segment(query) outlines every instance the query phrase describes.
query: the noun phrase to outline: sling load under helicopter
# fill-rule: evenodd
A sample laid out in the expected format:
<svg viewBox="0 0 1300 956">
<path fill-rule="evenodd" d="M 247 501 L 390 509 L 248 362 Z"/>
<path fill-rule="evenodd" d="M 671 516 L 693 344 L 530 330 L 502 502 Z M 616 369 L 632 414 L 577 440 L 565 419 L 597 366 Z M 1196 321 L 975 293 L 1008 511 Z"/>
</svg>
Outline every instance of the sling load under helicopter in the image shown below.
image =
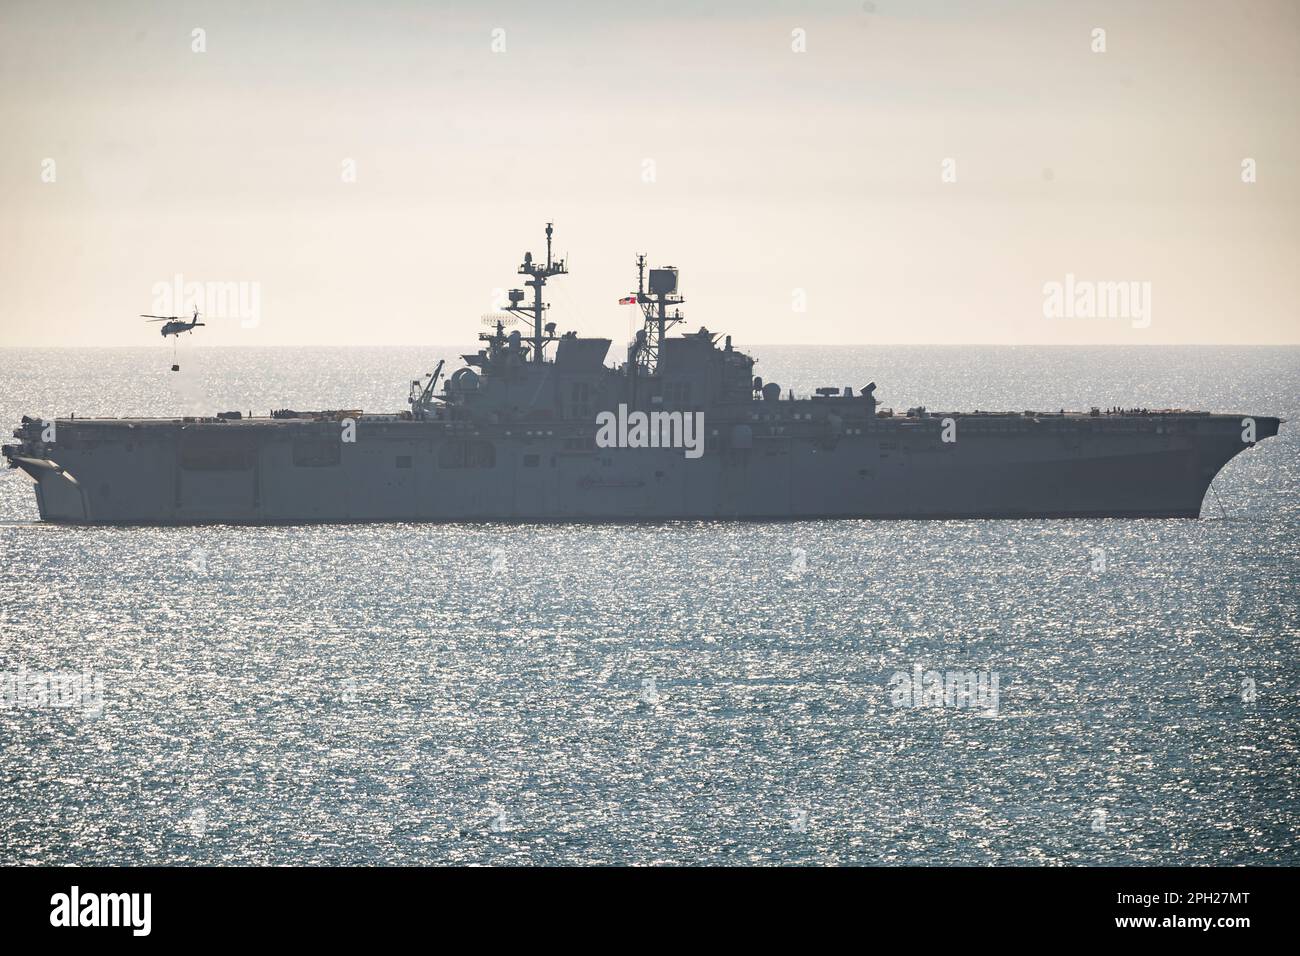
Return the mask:
<svg viewBox="0 0 1300 956">
<path fill-rule="evenodd" d="M 188 332 L 192 334 L 194 328 L 207 325 L 199 320 L 200 312 L 195 308 L 189 321 L 177 316 L 160 316 L 148 314 L 141 314 L 141 317 L 151 322 L 165 322 L 159 333 L 164 337 L 171 336 L 175 337 L 173 343 L 173 363 L 170 370 L 176 372 L 180 370 L 180 366 L 176 361 L 176 347 L 179 336 L 182 332 Z"/>
</svg>

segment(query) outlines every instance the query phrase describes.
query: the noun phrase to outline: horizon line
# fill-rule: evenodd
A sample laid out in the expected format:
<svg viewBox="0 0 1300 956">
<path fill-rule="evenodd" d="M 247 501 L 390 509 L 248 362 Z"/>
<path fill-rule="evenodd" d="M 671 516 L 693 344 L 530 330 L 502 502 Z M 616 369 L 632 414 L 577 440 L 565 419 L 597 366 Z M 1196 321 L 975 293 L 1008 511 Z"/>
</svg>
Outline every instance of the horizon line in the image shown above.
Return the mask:
<svg viewBox="0 0 1300 956">
<path fill-rule="evenodd" d="M 857 348 L 871 347 L 880 348 L 1125 348 L 1133 347 L 1148 348 L 1300 348 L 1300 341 L 1289 342 L 1194 342 L 1182 343 L 1160 342 L 1087 342 L 1053 343 L 1031 342 L 1024 343 L 990 342 L 937 343 L 917 342 L 846 342 L 824 343 L 792 342 L 749 342 L 744 347 Z M 453 343 L 367 342 L 363 343 L 336 343 L 190 344 L 192 349 L 321 348 L 456 348 L 469 347 L 469 343 Z M 0 344 L 0 349 L 158 349 L 158 343 L 144 344 L 89 344 L 85 345 L 20 343 L 16 344 Z"/>
</svg>

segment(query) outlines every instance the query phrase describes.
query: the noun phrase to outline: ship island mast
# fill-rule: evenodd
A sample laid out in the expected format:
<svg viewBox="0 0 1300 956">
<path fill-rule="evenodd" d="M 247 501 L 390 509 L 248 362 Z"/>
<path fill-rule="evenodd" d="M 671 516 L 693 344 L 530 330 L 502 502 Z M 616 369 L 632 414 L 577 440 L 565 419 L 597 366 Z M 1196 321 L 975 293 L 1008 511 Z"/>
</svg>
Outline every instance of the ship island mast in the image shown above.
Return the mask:
<svg viewBox="0 0 1300 956">
<path fill-rule="evenodd" d="M 644 316 L 642 333 L 638 338 L 636 361 L 639 374 L 652 375 L 656 373 L 661 344 L 668 329 L 685 318 L 677 307 L 685 302 L 677 293 L 677 268 L 670 266 L 650 269 L 649 291 L 646 287 L 646 255 L 637 255 L 638 281 L 637 303 L 641 308 Z M 669 305 L 674 307 L 672 313 L 667 312 Z"/>
<path fill-rule="evenodd" d="M 552 252 L 553 223 L 547 222 L 545 231 L 547 248 L 545 265 L 534 261 L 530 252 L 526 252 L 517 273 L 531 277 L 524 283 L 534 290 L 532 305 L 523 304 L 524 292 L 518 289 L 509 290 L 509 305 L 504 310 L 520 318 L 531 316 L 534 334 L 526 339 L 532 346 L 531 362 L 539 363 L 543 362 L 545 345 L 556 340 L 554 324 L 543 325 L 544 314 L 550 306 L 542 301 L 542 290 L 548 279 L 554 276 L 567 274 L 565 259 L 553 259 Z"/>
</svg>

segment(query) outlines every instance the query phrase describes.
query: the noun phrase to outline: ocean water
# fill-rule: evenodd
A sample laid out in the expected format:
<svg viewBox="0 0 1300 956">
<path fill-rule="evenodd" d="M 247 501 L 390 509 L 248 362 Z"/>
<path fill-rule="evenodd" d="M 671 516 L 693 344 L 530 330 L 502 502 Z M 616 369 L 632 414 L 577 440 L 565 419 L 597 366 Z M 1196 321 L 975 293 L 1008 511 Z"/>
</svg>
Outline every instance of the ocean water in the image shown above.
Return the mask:
<svg viewBox="0 0 1300 956">
<path fill-rule="evenodd" d="M 39 525 L 28 478 L 0 472 L 0 674 L 58 675 L 60 708 L 27 698 L 0 707 L 0 864 L 318 863 L 1299 864 L 1300 437 L 1292 423 L 1221 473 L 1200 521 L 826 522 L 570 526 L 424 525 L 82 529 Z M 877 381 L 885 405 L 960 409 L 1176 406 L 1300 418 L 1300 348 L 850 348 L 758 347 L 759 374 L 799 391 Z M 300 407 L 403 408 L 408 381 L 464 349 L 193 349 L 173 376 L 160 349 L 0 350 L 0 421 L 15 424 L 20 414 L 160 414 Z M 905 707 L 916 669 L 974 676 L 977 695 Z"/>
</svg>

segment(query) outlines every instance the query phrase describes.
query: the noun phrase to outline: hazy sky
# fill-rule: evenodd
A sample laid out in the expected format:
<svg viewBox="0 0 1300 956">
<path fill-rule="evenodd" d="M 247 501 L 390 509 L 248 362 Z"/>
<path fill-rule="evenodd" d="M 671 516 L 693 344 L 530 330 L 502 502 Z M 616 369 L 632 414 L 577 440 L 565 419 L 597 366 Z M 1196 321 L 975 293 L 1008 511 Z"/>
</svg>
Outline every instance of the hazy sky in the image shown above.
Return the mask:
<svg viewBox="0 0 1300 956">
<path fill-rule="evenodd" d="M 761 343 L 1300 343 L 1299 15 L 1296 2 L 846 0 L 842 2 L 229 2 L 2 2 L 0 9 L 0 345 L 158 343 L 157 330 L 135 317 L 158 308 L 157 283 L 243 283 L 258 296 L 256 322 L 218 316 L 194 338 L 215 345 L 469 342 L 496 289 L 514 287 L 523 251 L 542 252 L 544 220 L 555 220 L 557 249 L 571 254 L 572 275 L 554 281 L 552 321 L 624 342 L 633 309 L 615 304 L 635 283 L 634 254 L 680 267 L 690 326 L 732 332 L 739 347 Z M 1044 285 L 1078 281 L 1150 283 L 1147 318 L 1045 318 Z M 1244 159 L 1254 160 L 1256 182 L 1242 182 Z"/>
</svg>

